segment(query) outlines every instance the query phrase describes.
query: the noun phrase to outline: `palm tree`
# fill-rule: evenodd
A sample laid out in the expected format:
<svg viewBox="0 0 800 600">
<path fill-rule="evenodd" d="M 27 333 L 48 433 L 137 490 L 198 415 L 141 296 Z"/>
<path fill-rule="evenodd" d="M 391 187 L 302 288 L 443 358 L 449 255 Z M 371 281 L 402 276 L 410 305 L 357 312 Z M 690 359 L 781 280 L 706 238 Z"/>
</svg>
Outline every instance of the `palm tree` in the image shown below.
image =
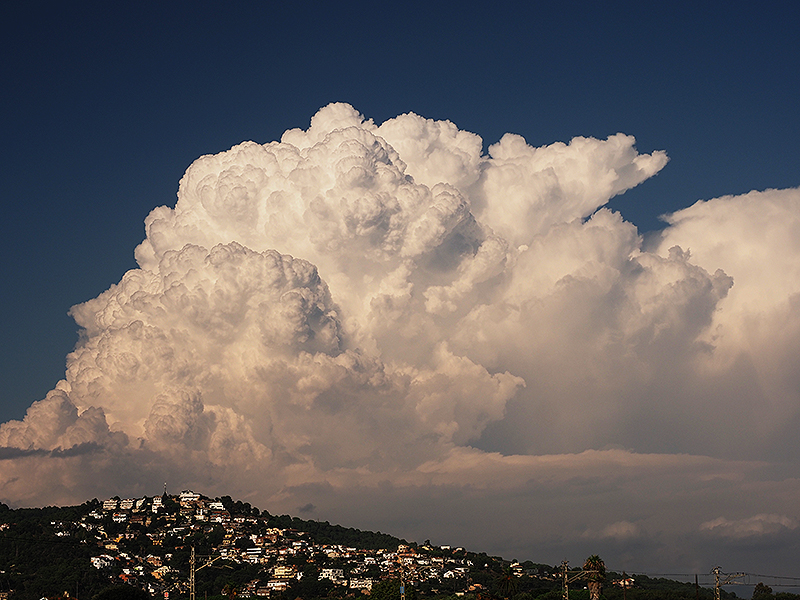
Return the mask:
<svg viewBox="0 0 800 600">
<path fill-rule="evenodd" d="M 508 599 L 517 591 L 517 578 L 515 575 L 513 570 L 510 565 L 504 565 L 499 576 L 496 579 L 497 586 L 499 595 L 503 598 Z"/>
<path fill-rule="evenodd" d="M 603 560 L 597 555 L 593 555 L 587 558 L 582 568 L 586 572 L 587 586 L 589 590 L 589 594 L 590 600 L 599 600 L 602 590 L 602 585 L 605 579 L 606 570 Z"/>
</svg>

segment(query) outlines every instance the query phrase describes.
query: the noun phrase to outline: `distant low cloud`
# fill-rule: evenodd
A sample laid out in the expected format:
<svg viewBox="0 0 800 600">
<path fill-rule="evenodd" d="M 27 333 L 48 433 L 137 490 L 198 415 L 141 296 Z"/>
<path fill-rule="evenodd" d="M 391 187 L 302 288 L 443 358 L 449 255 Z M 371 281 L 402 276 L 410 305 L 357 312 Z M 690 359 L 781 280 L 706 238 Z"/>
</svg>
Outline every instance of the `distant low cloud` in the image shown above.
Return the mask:
<svg viewBox="0 0 800 600">
<path fill-rule="evenodd" d="M 627 541 L 635 539 L 642 535 L 641 527 L 636 524 L 628 521 L 618 521 L 605 526 L 598 530 L 588 530 L 584 533 L 584 537 L 591 539 L 610 539 L 620 541 Z"/>
<path fill-rule="evenodd" d="M 646 246 L 635 226 L 604 206 L 611 198 L 657 174 L 668 162 L 665 152 L 639 153 L 629 134 L 532 147 L 519 135 L 507 134 L 484 153 L 478 135 L 410 113 L 377 125 L 344 103 L 321 108 L 307 129 L 293 129 L 267 145 L 250 142 L 195 160 L 181 180 L 175 207 L 156 207 L 145 220 L 146 237 L 134 252 L 139 265 L 98 297 L 71 308 L 81 339 L 68 358 L 64 380 L 20 420 L 0 424 L 0 500 L 14 504 L 75 503 L 94 496 L 154 494 L 164 484 L 241 497 L 273 512 L 295 510 L 407 537 L 475 545 L 488 551 L 557 562 L 568 552 L 592 553 L 595 543 L 638 543 L 640 559 L 687 561 L 679 540 L 700 531 L 716 535 L 775 527 L 793 530 L 800 444 L 794 433 L 800 423 L 800 189 L 772 190 L 710 200 L 666 216 L 666 229 Z M 754 487 L 781 520 L 719 521 L 718 514 L 750 514 Z"/>
<path fill-rule="evenodd" d="M 752 517 L 738 520 L 731 520 L 721 517 L 700 524 L 701 531 L 717 537 L 739 539 L 753 537 L 768 536 L 797 529 L 798 521 L 785 515 L 769 514 L 759 514 Z"/>
</svg>

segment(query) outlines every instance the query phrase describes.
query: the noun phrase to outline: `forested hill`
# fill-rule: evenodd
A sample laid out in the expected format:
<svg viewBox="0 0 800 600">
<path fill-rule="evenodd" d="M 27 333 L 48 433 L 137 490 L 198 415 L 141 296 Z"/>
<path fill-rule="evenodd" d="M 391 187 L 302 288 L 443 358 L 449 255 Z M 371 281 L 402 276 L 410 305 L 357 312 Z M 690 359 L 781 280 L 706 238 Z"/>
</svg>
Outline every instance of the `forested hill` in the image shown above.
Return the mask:
<svg viewBox="0 0 800 600">
<path fill-rule="evenodd" d="M 268 526 L 283 529 L 294 529 L 308 534 L 317 544 L 341 545 L 358 548 L 369 549 L 394 548 L 407 542 L 386 533 L 367 531 L 331 524 L 327 521 L 304 520 L 286 515 L 280 516 L 270 516 L 267 522 Z"/>
</svg>

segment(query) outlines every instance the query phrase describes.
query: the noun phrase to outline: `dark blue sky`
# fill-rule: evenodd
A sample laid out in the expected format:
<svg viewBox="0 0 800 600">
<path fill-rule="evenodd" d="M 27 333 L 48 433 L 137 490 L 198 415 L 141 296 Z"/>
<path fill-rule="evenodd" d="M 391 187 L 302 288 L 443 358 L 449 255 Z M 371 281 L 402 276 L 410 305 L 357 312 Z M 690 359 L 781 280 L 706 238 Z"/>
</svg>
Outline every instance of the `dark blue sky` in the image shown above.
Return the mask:
<svg viewBox="0 0 800 600">
<path fill-rule="evenodd" d="M 0 10 L 2 141 L 2 333 L 0 421 L 19 418 L 63 376 L 65 357 L 77 339 L 76 325 L 66 314 L 70 306 L 96 296 L 134 266 L 133 249 L 143 238 L 143 219 L 154 206 L 174 203 L 178 182 L 187 166 L 200 155 L 219 152 L 243 140 L 273 141 L 287 128 L 306 127 L 312 114 L 331 101 L 347 101 L 378 123 L 409 110 L 434 119 L 447 119 L 482 136 L 488 146 L 509 130 L 537 146 L 581 135 L 603 137 L 619 132 L 635 135 L 641 152 L 665 149 L 672 160 L 657 177 L 611 203 L 644 232 L 659 228 L 658 215 L 710 197 L 800 185 L 800 92 L 799 7 L 793 2 L 715 2 L 689 7 L 667 2 L 653 8 L 645 3 L 416 3 L 209 3 L 203 2 L 62 4 L 12 3 Z"/>
</svg>

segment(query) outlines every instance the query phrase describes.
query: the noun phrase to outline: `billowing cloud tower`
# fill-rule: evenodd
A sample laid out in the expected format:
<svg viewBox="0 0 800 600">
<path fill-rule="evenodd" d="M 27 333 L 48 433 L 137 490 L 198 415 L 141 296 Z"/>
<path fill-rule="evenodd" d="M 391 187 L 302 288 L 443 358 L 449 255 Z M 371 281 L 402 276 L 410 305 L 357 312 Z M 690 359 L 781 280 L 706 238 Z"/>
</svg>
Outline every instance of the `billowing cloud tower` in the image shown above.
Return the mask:
<svg viewBox="0 0 800 600">
<path fill-rule="evenodd" d="M 158 207 L 145 219 L 146 238 L 135 251 L 139 266 L 98 297 L 71 309 L 82 336 L 67 360 L 66 378 L 20 420 L 0 425 L 0 497 L 13 503 L 70 502 L 96 495 L 152 493 L 164 479 L 212 493 L 230 493 L 289 510 L 310 500 L 343 519 L 354 510 L 379 523 L 376 504 L 399 506 L 440 494 L 463 497 L 465 516 L 493 504 L 500 488 L 520 497 L 505 508 L 513 513 L 557 494 L 576 495 L 569 485 L 590 473 L 611 476 L 608 511 L 596 525 L 570 525 L 576 539 L 640 538 L 669 516 L 638 508 L 633 516 L 618 514 L 613 494 L 626 495 L 635 481 L 640 494 L 673 476 L 696 480 L 685 502 L 706 496 L 705 480 L 749 472 L 742 458 L 770 459 L 778 447 L 761 436 L 738 444 L 715 431 L 735 413 L 769 405 L 762 430 L 776 432 L 800 416 L 797 380 L 798 312 L 800 255 L 779 246 L 797 239 L 799 190 L 760 193 L 702 203 L 671 216 L 659 241 L 647 252 L 634 225 L 603 207 L 611 198 L 653 176 L 668 162 L 665 153 L 639 154 L 626 134 L 532 148 L 520 136 L 508 134 L 482 154 L 482 139 L 451 124 L 406 114 L 376 126 L 347 104 L 332 104 L 318 111 L 307 130 L 289 130 L 280 141 L 261 145 L 251 142 L 194 161 L 182 179 L 175 208 Z M 396 525 L 412 536 L 414 509 L 406 508 Z M 763 346 L 772 347 L 781 366 L 760 359 Z M 745 243 L 759 249 L 763 260 L 735 251 Z M 696 531 L 706 524 L 722 514 L 715 512 L 697 516 Z M 436 523 L 436 509 L 427 508 L 425 522 Z"/>
</svg>

